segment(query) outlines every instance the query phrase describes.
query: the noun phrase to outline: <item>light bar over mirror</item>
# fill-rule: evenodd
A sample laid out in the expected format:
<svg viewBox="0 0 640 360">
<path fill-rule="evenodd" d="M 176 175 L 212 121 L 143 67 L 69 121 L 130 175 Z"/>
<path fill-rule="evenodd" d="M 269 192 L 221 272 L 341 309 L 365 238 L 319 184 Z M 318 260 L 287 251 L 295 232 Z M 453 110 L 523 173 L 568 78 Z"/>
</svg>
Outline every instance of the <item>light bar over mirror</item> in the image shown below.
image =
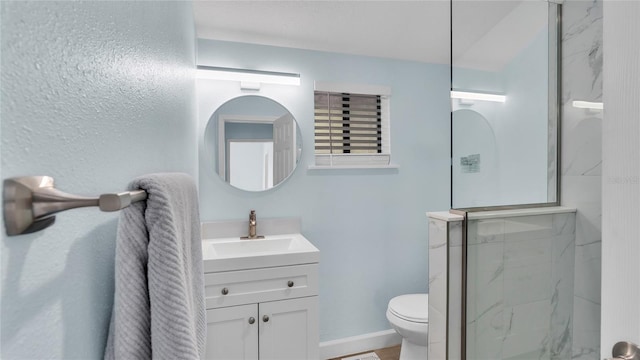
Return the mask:
<svg viewBox="0 0 640 360">
<path fill-rule="evenodd" d="M 197 67 L 197 78 L 202 79 L 206 79 L 228 81 L 238 81 L 242 83 L 247 83 L 262 84 L 267 83 L 271 84 L 300 86 L 300 74 L 245 69 L 218 67 L 199 65 Z"/>
</svg>

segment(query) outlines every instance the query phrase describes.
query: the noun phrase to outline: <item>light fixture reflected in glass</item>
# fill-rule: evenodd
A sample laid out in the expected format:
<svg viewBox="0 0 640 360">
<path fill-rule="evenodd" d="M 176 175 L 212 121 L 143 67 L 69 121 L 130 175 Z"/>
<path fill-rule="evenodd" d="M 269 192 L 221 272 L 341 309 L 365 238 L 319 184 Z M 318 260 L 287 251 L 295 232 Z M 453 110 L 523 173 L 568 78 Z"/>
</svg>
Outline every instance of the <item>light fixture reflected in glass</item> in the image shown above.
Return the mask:
<svg viewBox="0 0 640 360">
<path fill-rule="evenodd" d="M 571 105 L 576 108 L 580 108 L 594 110 L 603 110 L 603 103 L 601 102 L 591 102 L 574 100 Z"/>
<path fill-rule="evenodd" d="M 476 92 L 460 91 L 451 91 L 451 98 L 453 99 L 476 100 L 497 102 L 501 102 L 503 103 L 507 100 L 505 95 L 485 93 Z"/>
</svg>

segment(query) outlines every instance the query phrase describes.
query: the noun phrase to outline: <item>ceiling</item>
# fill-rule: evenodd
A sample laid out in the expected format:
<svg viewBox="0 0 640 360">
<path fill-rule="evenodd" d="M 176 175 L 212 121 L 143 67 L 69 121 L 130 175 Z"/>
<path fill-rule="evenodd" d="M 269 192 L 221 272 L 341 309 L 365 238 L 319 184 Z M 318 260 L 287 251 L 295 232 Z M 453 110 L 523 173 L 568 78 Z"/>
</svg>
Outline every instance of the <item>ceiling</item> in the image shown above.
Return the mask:
<svg viewBox="0 0 640 360">
<path fill-rule="evenodd" d="M 448 0 L 378 1 L 356 1 L 352 0 L 332 1 L 194 1 L 194 12 L 197 36 L 202 38 L 371 56 L 433 63 L 450 64 L 450 4 Z M 464 60 L 481 58 L 479 69 L 500 69 L 523 45 L 516 46 L 521 37 L 532 37 L 524 29 L 508 30 L 498 27 L 524 3 L 530 3 L 534 1 L 508 0 L 454 0 L 454 58 Z M 512 19 L 506 23 L 510 25 L 522 23 L 521 19 Z M 483 40 L 486 45 L 494 44 L 489 50 L 482 46 Z M 486 36 L 502 38 L 495 40 Z"/>
</svg>

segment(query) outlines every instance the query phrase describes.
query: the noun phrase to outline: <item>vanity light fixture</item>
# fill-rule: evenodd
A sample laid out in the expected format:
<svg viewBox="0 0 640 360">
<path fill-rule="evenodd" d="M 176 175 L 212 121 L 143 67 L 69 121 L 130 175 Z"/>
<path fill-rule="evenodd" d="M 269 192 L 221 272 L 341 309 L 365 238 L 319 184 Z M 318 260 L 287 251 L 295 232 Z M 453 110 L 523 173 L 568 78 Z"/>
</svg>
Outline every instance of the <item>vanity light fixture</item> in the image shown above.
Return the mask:
<svg viewBox="0 0 640 360">
<path fill-rule="evenodd" d="M 199 65 L 197 67 L 197 78 L 202 79 L 206 79 L 230 81 L 237 81 L 241 82 L 243 88 L 259 90 L 259 85 L 264 83 L 284 85 L 291 85 L 300 86 L 300 74 L 243 69 L 218 67 Z"/>
<path fill-rule="evenodd" d="M 506 100 L 506 96 L 504 95 L 484 93 L 477 92 L 455 91 L 451 91 L 450 95 L 452 99 L 475 100 L 489 101 L 496 102 L 500 102 L 504 103 Z"/>
<path fill-rule="evenodd" d="M 579 101 L 575 100 L 572 102 L 572 106 L 576 108 L 580 108 L 592 110 L 603 110 L 603 102 L 595 102 Z"/>
</svg>

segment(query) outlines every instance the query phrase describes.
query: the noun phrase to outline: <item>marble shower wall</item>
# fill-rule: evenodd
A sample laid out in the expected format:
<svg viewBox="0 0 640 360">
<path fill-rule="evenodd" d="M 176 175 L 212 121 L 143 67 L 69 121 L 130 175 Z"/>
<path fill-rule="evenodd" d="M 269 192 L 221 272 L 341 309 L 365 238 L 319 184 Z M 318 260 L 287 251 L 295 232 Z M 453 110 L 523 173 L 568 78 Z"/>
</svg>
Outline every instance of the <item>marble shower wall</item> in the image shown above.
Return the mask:
<svg viewBox="0 0 640 360">
<path fill-rule="evenodd" d="M 467 359 L 570 359 L 572 351 L 572 325 L 574 288 L 575 212 L 468 220 L 467 241 L 468 286 L 467 291 Z"/>
<path fill-rule="evenodd" d="M 428 359 L 442 359 L 457 360 L 461 358 L 460 347 L 461 336 L 462 262 L 462 223 L 463 217 L 445 212 L 428 213 L 429 221 L 429 314 L 428 353 Z"/>
<path fill-rule="evenodd" d="M 563 4 L 562 65 L 562 140 L 561 201 L 562 205 L 577 208 L 576 221 L 576 234 L 573 344 L 572 359 L 599 359 L 600 327 L 601 228 L 602 142 L 602 111 L 591 111 L 572 107 L 572 101 L 579 100 L 598 102 L 602 101 L 603 32 L 602 1 L 565 0 Z"/>
</svg>

